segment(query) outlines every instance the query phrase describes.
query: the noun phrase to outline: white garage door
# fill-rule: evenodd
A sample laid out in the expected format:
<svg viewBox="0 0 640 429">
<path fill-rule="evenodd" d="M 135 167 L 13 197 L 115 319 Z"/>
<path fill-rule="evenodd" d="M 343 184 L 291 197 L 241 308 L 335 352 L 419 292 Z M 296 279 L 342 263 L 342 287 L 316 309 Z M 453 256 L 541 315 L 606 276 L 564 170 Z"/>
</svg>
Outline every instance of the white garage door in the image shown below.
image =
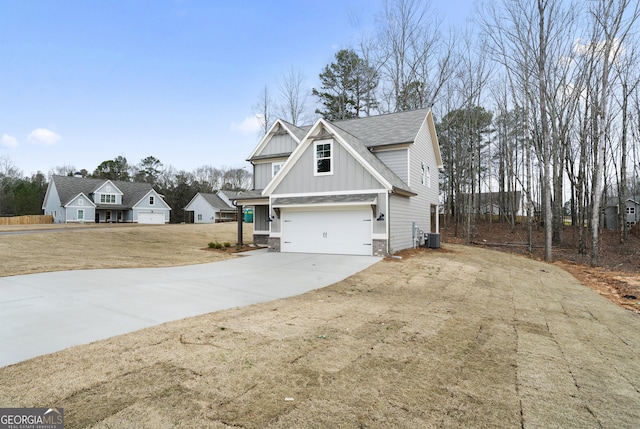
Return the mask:
<svg viewBox="0 0 640 429">
<path fill-rule="evenodd" d="M 372 212 L 370 208 L 359 207 L 354 209 L 313 210 L 282 209 L 282 227 L 281 252 L 338 254 L 372 255 Z"/>
<path fill-rule="evenodd" d="M 164 213 L 138 212 L 138 224 L 165 224 L 165 217 Z"/>
</svg>

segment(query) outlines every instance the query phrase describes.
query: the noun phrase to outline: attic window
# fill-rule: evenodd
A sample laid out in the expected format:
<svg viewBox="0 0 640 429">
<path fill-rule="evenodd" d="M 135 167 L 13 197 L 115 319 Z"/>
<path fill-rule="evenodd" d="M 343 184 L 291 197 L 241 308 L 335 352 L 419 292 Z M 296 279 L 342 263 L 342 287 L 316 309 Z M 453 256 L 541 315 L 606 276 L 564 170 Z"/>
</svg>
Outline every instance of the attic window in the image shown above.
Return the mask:
<svg viewBox="0 0 640 429">
<path fill-rule="evenodd" d="M 150 196 L 149 199 L 149 205 L 154 205 L 155 202 L 154 197 L 155 196 Z"/>
<path fill-rule="evenodd" d="M 332 174 L 332 141 L 328 140 L 324 140 L 322 141 L 317 141 L 314 143 L 315 149 L 314 153 L 315 169 L 315 175 L 327 175 Z"/>
</svg>

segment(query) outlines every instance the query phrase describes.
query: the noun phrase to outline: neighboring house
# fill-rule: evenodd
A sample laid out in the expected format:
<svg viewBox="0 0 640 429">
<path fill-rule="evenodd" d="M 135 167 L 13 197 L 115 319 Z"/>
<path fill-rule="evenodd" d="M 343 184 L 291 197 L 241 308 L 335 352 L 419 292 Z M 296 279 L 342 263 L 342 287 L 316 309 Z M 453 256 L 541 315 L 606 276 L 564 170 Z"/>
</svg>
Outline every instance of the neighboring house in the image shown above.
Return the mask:
<svg viewBox="0 0 640 429">
<path fill-rule="evenodd" d="M 184 210 L 193 213 L 192 219 L 193 223 L 213 223 L 229 221 L 235 221 L 237 211 L 232 202 L 224 192 L 220 191 L 213 193 L 197 193 L 187 205 Z M 230 193 L 231 197 L 235 197 L 236 193 Z"/>
<path fill-rule="evenodd" d="M 477 213 L 477 207 L 479 207 L 479 214 L 486 215 L 490 214 L 494 215 L 517 216 L 524 216 L 526 212 L 521 190 L 511 192 L 499 192 L 479 193 L 474 195 L 475 200 L 472 212 Z M 462 194 L 462 200 L 461 204 L 466 208 L 469 203 L 468 199 L 471 194 Z"/>
<path fill-rule="evenodd" d="M 268 244 L 271 251 L 371 255 L 385 255 L 418 245 L 424 233 L 438 233 L 438 177 L 442 162 L 432 112 L 426 109 L 333 122 L 319 118 L 312 126 L 298 127 L 278 119 L 248 158 L 253 166 L 254 190 L 241 193 L 236 197 L 236 204 L 254 206 L 254 243 Z"/>
<path fill-rule="evenodd" d="M 639 197 L 627 199 L 625 203 L 625 212 L 627 225 L 630 229 L 634 225 L 640 222 L 640 199 Z M 618 211 L 618 205 L 610 205 L 603 210 L 605 214 L 604 219 L 601 215 L 601 226 L 610 229 L 616 230 L 619 228 Z"/>
<path fill-rule="evenodd" d="M 47 189 L 42 207 L 45 215 L 52 215 L 54 223 L 133 222 L 149 224 L 163 224 L 169 222 L 170 208 L 161 195 L 154 190 L 152 184 L 65 176 L 52 176 Z"/>
</svg>

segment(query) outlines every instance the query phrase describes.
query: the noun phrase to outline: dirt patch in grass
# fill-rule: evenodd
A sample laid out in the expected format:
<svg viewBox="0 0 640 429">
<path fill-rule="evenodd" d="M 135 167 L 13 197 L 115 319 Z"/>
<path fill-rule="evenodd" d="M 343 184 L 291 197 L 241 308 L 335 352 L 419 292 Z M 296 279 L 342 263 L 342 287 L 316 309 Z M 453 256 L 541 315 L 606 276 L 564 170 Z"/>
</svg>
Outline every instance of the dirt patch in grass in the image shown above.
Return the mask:
<svg viewBox="0 0 640 429">
<path fill-rule="evenodd" d="M 171 428 L 295 428 L 563 427 L 633 427 L 640 419 L 640 318 L 595 294 L 557 266 L 487 249 L 444 244 L 441 250 L 420 249 L 402 253 L 403 259 L 389 259 L 329 287 L 290 298 L 185 319 L 0 368 L 0 405 L 7 407 L 56 406 L 65 408 L 66 428 Z"/>
</svg>

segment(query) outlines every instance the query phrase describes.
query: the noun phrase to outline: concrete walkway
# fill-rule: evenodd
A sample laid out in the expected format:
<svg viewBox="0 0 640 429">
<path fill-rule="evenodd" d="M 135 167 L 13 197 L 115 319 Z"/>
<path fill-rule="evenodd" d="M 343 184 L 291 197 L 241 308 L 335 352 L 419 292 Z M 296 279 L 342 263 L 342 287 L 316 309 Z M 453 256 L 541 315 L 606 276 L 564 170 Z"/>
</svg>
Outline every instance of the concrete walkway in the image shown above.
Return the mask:
<svg viewBox="0 0 640 429">
<path fill-rule="evenodd" d="M 230 308 L 268 301 L 299 294 L 335 283 L 376 263 L 381 258 L 358 256 L 275 253 L 258 250 L 230 260 L 199 265 L 165 268 L 85 270 L 35 274 L 0 278 L 0 342 L 3 346 L 0 355 L 0 367 L 77 345 L 95 341 L 175 320 Z"/>
</svg>

